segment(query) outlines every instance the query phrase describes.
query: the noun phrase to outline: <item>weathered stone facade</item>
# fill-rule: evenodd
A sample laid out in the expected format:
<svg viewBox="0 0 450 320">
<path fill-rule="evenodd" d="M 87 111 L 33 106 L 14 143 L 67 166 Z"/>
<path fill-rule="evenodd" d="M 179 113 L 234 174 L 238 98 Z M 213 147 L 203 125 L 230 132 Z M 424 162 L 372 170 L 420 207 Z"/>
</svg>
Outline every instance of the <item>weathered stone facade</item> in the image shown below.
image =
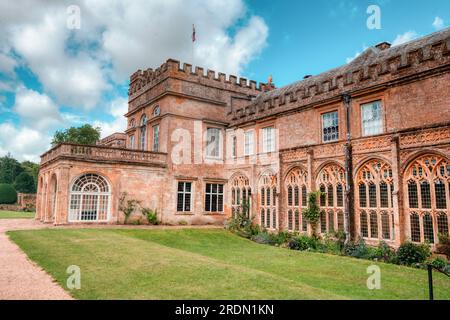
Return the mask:
<svg viewBox="0 0 450 320">
<path fill-rule="evenodd" d="M 321 206 L 324 210 L 318 228 L 324 234 L 340 229 L 374 244 L 382 239 L 395 247 L 405 240 L 438 242 L 438 233 L 448 233 L 450 216 L 450 28 L 393 48 L 386 44 L 371 47 L 349 64 L 278 89 L 271 84 L 262 84 L 210 71 L 169 60 L 156 70 L 138 71 L 131 76 L 129 93 L 128 128 L 125 133 L 104 139 L 99 146 L 58 145 L 42 156 L 38 190 L 37 219 L 58 224 L 92 221 L 114 223 L 124 221 L 117 200 L 124 191 L 131 197 L 141 201 L 143 206 L 157 210 L 163 223 L 219 224 L 239 209 L 243 199 L 249 199 L 255 221 L 270 229 L 310 232 L 311 227 L 302 218 L 301 211 L 305 206 L 308 192 L 322 190 Z M 83 191 L 74 189 L 86 174 L 91 174 L 85 184 L 100 175 L 107 186 L 103 191 Z M 104 219 L 99 219 L 101 205 L 105 212 Z M 126 136 L 126 148 L 118 145 Z"/>
</svg>

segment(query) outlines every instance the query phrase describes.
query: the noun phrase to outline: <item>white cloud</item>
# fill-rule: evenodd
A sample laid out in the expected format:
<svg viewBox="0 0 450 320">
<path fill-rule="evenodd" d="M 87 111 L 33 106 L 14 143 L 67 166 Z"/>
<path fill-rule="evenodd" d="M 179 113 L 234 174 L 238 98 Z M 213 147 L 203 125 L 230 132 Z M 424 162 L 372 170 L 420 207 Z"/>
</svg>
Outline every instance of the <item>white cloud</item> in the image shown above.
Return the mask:
<svg viewBox="0 0 450 320">
<path fill-rule="evenodd" d="M 0 51 L 0 73 L 4 73 L 8 75 L 13 75 L 14 73 L 14 69 L 17 65 L 17 62 L 9 53 Z"/>
<path fill-rule="evenodd" d="M 397 35 L 397 36 L 392 43 L 392 46 L 400 45 L 401 44 L 408 42 L 415 39 L 420 36 L 415 32 L 416 31 L 411 30 L 401 34 Z"/>
<path fill-rule="evenodd" d="M 95 1 L 81 0 L 77 2 L 81 9 L 81 30 L 67 30 L 67 3 L 60 1 L 30 0 L 0 1 L 0 72 L 11 74 L 10 79 L 0 82 L 0 91 L 16 92 L 16 101 L 13 110 L 20 118 L 19 124 L 0 123 L 3 131 L 15 137 L 23 137 L 22 130 L 32 137 L 50 139 L 38 130 L 48 131 L 56 124 L 67 127 L 86 119 L 101 126 L 104 135 L 125 129 L 126 97 L 114 99 L 105 111 L 112 121 L 101 120 L 93 121 L 90 112 L 97 107 L 103 109 L 112 90 L 127 83 L 129 76 L 136 70 L 150 67 L 154 68 L 171 58 L 227 73 L 240 75 L 251 60 L 256 58 L 266 44 L 269 29 L 263 19 L 248 12 L 243 0 L 192 0 L 187 3 L 183 0 L 99 0 Z M 28 89 L 16 90 L 21 81 L 12 80 L 16 66 L 27 66 L 37 78 L 42 88 L 39 92 Z M 16 154 L 20 158 L 33 154 L 42 153 L 48 144 L 40 143 L 28 150 L 15 146 L 7 139 L 21 144 L 21 139 L 0 135 L 0 152 L 9 149 L 16 152 L 24 151 L 24 155 Z M 191 40 L 192 24 L 195 24 L 197 40 L 193 45 Z M 58 106 L 71 107 L 76 110 L 66 112 L 58 111 Z M 26 147 L 30 144 L 24 141 Z"/>
<path fill-rule="evenodd" d="M 39 155 L 49 148 L 51 140 L 51 137 L 46 135 L 39 131 L 26 127 L 17 127 L 10 123 L 0 123 L 0 155 L 4 155 L 10 152 L 14 157 L 20 161 L 27 160 L 37 162 L 39 162 Z"/>
<path fill-rule="evenodd" d="M 12 30 L 11 42 L 17 53 L 23 57 L 26 63 L 37 76 L 45 89 L 56 97 L 59 103 L 89 109 L 94 107 L 98 102 L 103 91 L 109 88 L 103 71 L 101 63 L 90 57 L 88 53 L 82 52 L 72 55 L 67 52 L 66 46 L 70 35 L 69 30 L 64 27 L 65 17 L 57 14 L 53 8 L 42 19 L 39 23 L 20 25 Z"/>
<path fill-rule="evenodd" d="M 19 115 L 24 124 L 30 127 L 41 131 L 46 130 L 60 123 L 62 119 L 57 106 L 46 94 L 42 94 L 33 90 L 28 89 L 21 87 L 16 93 L 15 103 L 13 109 L 13 111 Z"/>
<path fill-rule="evenodd" d="M 108 114 L 115 118 L 111 121 L 94 121 L 93 126 L 95 127 L 99 127 L 102 129 L 101 136 L 103 138 L 111 134 L 118 132 L 123 132 L 126 128 L 127 123 L 126 119 L 123 115 L 127 112 L 128 108 L 128 102 L 127 98 L 121 97 L 115 99 L 110 102 L 108 110 Z"/>
<path fill-rule="evenodd" d="M 440 29 L 444 28 L 444 20 L 438 16 L 436 16 L 432 24 L 432 25 L 436 30 L 440 30 Z"/>
</svg>

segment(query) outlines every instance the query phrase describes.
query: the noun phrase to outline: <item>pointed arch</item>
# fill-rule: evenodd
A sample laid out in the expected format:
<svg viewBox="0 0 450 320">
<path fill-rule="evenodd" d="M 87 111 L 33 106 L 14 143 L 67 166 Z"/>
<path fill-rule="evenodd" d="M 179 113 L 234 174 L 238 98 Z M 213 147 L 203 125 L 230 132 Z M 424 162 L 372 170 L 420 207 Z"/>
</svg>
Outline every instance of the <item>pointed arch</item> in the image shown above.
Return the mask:
<svg viewBox="0 0 450 320">
<path fill-rule="evenodd" d="M 306 194 L 308 193 L 307 184 L 308 177 L 308 173 L 303 166 L 292 166 L 288 172 L 285 176 L 284 181 L 284 188 L 287 193 L 287 206 L 288 212 L 295 212 L 295 215 L 288 216 L 287 226 L 289 231 L 297 230 L 299 231 L 304 229 L 300 227 L 303 223 L 303 217 L 299 214 L 307 205 Z"/>
<path fill-rule="evenodd" d="M 321 166 L 316 176 L 316 188 L 322 193 L 319 200 L 319 203 L 322 209 L 326 212 L 321 217 L 320 231 L 323 233 L 333 232 L 338 224 L 338 212 L 342 212 L 344 209 L 343 204 L 343 191 L 346 185 L 345 170 L 341 164 L 335 161 L 329 161 Z"/>
<path fill-rule="evenodd" d="M 243 208 L 247 209 L 245 213 L 247 216 L 250 214 L 252 205 L 251 201 L 251 197 L 252 191 L 249 178 L 245 174 L 241 172 L 235 172 L 229 180 L 229 184 L 231 187 L 231 201 L 232 211 L 235 217 L 238 213 L 242 213 Z"/>
<path fill-rule="evenodd" d="M 277 182 L 277 176 L 271 169 L 267 169 L 260 174 L 258 179 L 259 205 L 259 211 L 264 210 L 266 213 L 265 225 L 263 220 L 260 218 L 260 225 L 267 228 L 276 229 L 278 223 L 276 223 L 278 216 L 276 207 L 277 189 L 276 190 Z"/>
<path fill-rule="evenodd" d="M 389 217 L 393 216 L 392 196 L 394 190 L 393 183 L 393 177 L 391 165 L 381 157 L 366 158 L 365 162 L 359 164 L 358 169 L 355 173 L 354 185 L 359 189 L 355 194 L 355 210 L 358 212 L 369 212 L 368 219 L 370 228 L 368 232 L 361 232 L 366 229 L 361 224 L 368 223 L 361 219 L 361 215 L 358 223 L 361 225 L 360 230 L 360 236 L 367 238 L 393 240 L 393 234 L 391 231 L 393 227 L 393 220 Z"/>
<path fill-rule="evenodd" d="M 416 153 L 417 157 L 408 159 L 403 176 L 405 183 L 405 193 L 404 206 L 409 218 L 410 225 L 409 227 L 411 240 L 417 242 L 424 242 L 437 243 L 439 238 L 439 233 L 444 233 L 449 235 L 449 227 L 448 222 L 450 215 L 450 162 L 449 158 L 435 152 L 429 153 L 423 151 Z"/>
</svg>

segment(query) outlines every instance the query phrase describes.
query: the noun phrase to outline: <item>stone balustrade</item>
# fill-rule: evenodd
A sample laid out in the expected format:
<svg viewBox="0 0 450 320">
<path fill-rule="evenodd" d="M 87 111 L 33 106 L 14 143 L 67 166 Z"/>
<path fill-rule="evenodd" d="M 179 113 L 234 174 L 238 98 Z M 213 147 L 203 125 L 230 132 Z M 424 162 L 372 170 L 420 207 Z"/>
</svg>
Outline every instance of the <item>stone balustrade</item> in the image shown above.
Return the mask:
<svg viewBox="0 0 450 320">
<path fill-rule="evenodd" d="M 165 166 L 167 163 L 167 153 L 145 151 L 111 147 L 104 146 L 82 145 L 63 143 L 52 148 L 41 156 L 41 166 L 58 159 L 85 160 L 83 161 L 114 162 L 150 165 Z"/>
</svg>

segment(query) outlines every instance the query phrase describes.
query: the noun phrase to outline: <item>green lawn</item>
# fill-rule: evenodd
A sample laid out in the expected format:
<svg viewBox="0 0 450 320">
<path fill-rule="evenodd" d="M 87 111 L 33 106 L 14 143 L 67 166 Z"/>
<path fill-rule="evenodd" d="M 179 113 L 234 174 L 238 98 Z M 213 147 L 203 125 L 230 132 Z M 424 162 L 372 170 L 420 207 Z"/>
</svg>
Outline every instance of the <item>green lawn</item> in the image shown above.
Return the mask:
<svg viewBox="0 0 450 320">
<path fill-rule="evenodd" d="M 35 261 L 46 270 L 64 287 L 68 276 L 65 272 L 68 266 L 77 264 L 81 269 L 81 289 L 69 291 L 75 298 L 84 299 L 427 299 L 427 271 L 393 265 L 378 263 L 381 269 L 381 290 L 368 290 L 366 284 L 367 277 L 366 268 L 374 262 L 324 254 L 295 251 L 257 244 L 220 229 L 183 229 L 171 230 L 117 229 L 50 229 L 42 230 L 8 232 L 9 236 Z M 435 273 L 435 299 L 450 299 L 450 279 Z"/>
<path fill-rule="evenodd" d="M 0 210 L 0 219 L 15 219 L 30 218 L 34 218 L 35 214 L 35 212 L 24 212 L 6 211 Z"/>
</svg>

